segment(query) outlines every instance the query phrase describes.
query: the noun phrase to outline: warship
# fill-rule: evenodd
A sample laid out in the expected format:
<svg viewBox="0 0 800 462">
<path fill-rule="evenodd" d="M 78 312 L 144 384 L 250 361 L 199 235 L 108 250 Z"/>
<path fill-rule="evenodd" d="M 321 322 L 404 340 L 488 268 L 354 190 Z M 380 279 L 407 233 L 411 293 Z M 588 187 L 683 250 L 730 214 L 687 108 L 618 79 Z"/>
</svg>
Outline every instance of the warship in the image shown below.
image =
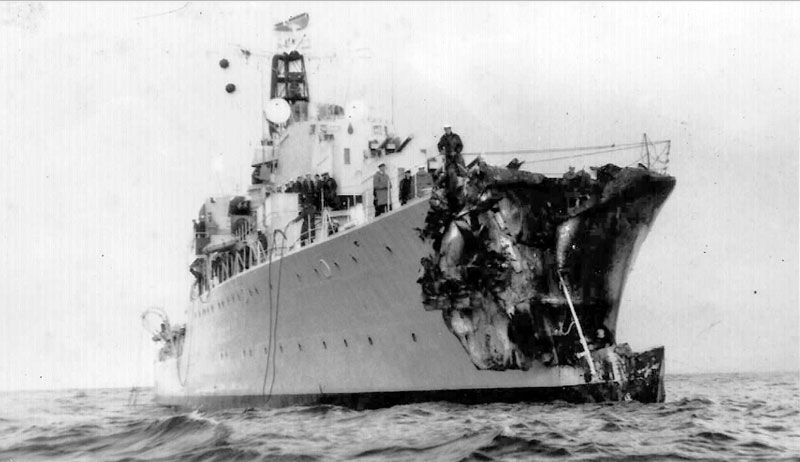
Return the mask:
<svg viewBox="0 0 800 462">
<path fill-rule="evenodd" d="M 623 289 L 637 253 L 676 180 L 666 173 L 669 142 L 648 142 L 585 148 L 500 153 L 428 153 L 412 135 L 398 135 L 390 124 L 365 112 L 361 106 L 321 103 L 310 97 L 309 72 L 303 51 L 309 18 L 305 13 L 274 25 L 279 49 L 271 56 L 269 98 L 263 109 L 264 137 L 252 160 L 252 182 L 246 193 L 206 198 L 194 223 L 194 259 L 189 268 L 194 279 L 184 325 L 172 325 L 163 310 L 147 310 L 142 316 L 160 347 L 155 361 L 155 400 L 162 405 L 205 408 L 331 404 L 363 409 L 426 401 L 470 403 L 567 400 L 573 402 L 620 401 L 663 402 L 664 347 L 637 353 L 614 337 Z M 639 151 L 639 157 L 629 166 L 598 163 L 596 168 L 550 176 L 529 170 L 538 158 L 596 157 L 622 150 Z M 373 177 L 382 164 L 389 177 L 382 187 Z"/>
</svg>

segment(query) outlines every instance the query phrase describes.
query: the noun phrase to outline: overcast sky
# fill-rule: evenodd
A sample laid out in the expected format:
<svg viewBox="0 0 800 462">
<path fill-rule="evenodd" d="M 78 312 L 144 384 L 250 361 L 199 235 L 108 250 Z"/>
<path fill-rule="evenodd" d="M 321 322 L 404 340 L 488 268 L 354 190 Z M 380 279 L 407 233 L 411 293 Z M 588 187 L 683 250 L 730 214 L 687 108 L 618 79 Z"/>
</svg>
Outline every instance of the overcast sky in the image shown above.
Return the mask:
<svg viewBox="0 0 800 462">
<path fill-rule="evenodd" d="M 0 389 L 111 386 L 151 383 L 152 348 L 138 322 L 145 307 L 161 306 L 179 320 L 188 300 L 191 221 L 206 196 L 237 191 L 248 180 L 250 156 L 260 137 L 260 59 L 273 51 L 272 24 L 295 14 L 310 12 L 312 95 L 328 102 L 364 101 L 433 150 L 442 122 L 451 122 L 471 152 L 636 142 L 645 131 L 652 139 L 672 139 L 671 172 L 679 182 L 641 250 L 626 288 L 616 337 L 637 349 L 665 344 L 669 372 L 798 370 L 798 177 L 800 10 L 795 3 L 580 3 L 495 2 L 202 4 L 182 3 L 2 3 L 0 12 L 0 276 Z M 216 64 L 224 57 L 232 63 L 225 72 Z M 238 85 L 234 95 L 223 91 L 228 82 Z"/>
</svg>

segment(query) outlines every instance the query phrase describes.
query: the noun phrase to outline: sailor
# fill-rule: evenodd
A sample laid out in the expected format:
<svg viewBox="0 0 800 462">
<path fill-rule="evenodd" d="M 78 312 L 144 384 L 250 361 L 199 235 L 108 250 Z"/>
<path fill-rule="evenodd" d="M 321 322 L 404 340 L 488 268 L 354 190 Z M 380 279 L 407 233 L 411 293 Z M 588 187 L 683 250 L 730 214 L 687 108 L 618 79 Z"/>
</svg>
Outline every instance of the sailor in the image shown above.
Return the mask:
<svg viewBox="0 0 800 462">
<path fill-rule="evenodd" d="M 303 202 L 299 215 L 295 220 L 302 220 L 301 231 L 301 245 L 306 245 L 314 242 L 315 238 L 315 220 L 317 212 L 317 208 L 313 201 Z"/>
<path fill-rule="evenodd" d="M 386 167 L 385 163 L 382 163 L 378 166 L 379 170 L 373 177 L 373 200 L 375 207 L 375 217 L 379 216 L 387 211 L 389 202 L 389 195 L 390 181 L 388 176 L 385 171 Z"/>
<path fill-rule="evenodd" d="M 613 345 L 613 341 L 610 337 L 606 335 L 606 329 L 601 327 L 597 329 L 594 340 L 591 342 L 592 350 L 599 350 L 609 346 Z"/>
<path fill-rule="evenodd" d="M 612 349 L 605 349 L 614 345 L 613 340 L 604 326 L 596 329 L 595 338 L 590 342 L 589 347 L 592 352 L 592 356 L 600 363 L 600 375 L 603 380 L 611 380 L 618 379 L 623 376 L 620 371 L 616 370 L 616 356 Z"/>
<path fill-rule="evenodd" d="M 412 190 L 412 179 L 410 170 L 406 170 L 404 173 L 404 176 L 400 183 L 399 190 L 400 198 L 399 196 L 401 205 L 405 205 L 409 199 L 413 197 Z"/>
<path fill-rule="evenodd" d="M 458 134 L 452 132 L 451 124 L 443 124 L 444 133 L 441 137 L 437 145 L 439 152 L 445 156 L 445 163 L 447 164 L 453 162 L 459 166 L 463 173 L 467 172 L 464 160 L 461 154 L 463 147 L 462 142 Z"/>
<path fill-rule="evenodd" d="M 302 186 L 302 192 L 306 203 L 316 204 L 316 186 L 313 178 L 309 172 L 303 181 Z"/>
<path fill-rule="evenodd" d="M 323 189 L 323 182 L 321 177 L 319 174 L 315 174 L 313 182 L 314 182 L 314 187 L 315 195 L 314 195 L 316 203 L 320 208 L 322 203 Z"/>
<path fill-rule="evenodd" d="M 324 172 L 322 176 L 322 186 L 323 196 L 326 207 L 329 207 L 334 210 L 338 209 L 337 196 L 337 188 L 338 186 L 334 178 L 330 177 L 328 172 Z"/>
</svg>

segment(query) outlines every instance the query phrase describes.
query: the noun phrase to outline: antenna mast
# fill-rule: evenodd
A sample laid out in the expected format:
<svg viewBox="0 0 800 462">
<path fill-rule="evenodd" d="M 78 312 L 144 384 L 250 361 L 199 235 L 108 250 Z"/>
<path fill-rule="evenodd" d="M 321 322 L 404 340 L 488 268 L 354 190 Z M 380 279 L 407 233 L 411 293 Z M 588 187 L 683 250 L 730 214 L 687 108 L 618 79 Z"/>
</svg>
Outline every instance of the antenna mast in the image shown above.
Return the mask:
<svg viewBox="0 0 800 462">
<path fill-rule="evenodd" d="M 394 59 L 390 60 L 391 64 L 391 125 L 394 126 L 395 120 L 395 103 L 394 105 L 395 97 L 395 72 Z"/>
</svg>

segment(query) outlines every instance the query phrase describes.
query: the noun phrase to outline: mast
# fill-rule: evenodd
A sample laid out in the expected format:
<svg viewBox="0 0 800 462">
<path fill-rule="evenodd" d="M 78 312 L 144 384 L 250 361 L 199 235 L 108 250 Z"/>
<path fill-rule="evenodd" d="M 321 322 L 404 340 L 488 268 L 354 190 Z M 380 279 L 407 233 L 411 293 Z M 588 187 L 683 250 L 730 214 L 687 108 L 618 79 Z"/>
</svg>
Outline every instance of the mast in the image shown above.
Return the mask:
<svg viewBox="0 0 800 462">
<path fill-rule="evenodd" d="M 280 51 L 273 55 L 271 63 L 270 100 L 283 99 L 289 104 L 291 120 L 296 122 L 308 120 L 308 104 L 310 100 L 307 71 L 304 56 L 297 50 L 305 39 L 305 35 L 300 35 L 299 32 L 307 27 L 309 19 L 307 12 L 274 25 L 274 29 L 278 34 L 278 48 L 288 51 Z M 271 120 L 268 113 L 270 133 L 271 137 L 277 133 L 282 120 Z"/>
</svg>

